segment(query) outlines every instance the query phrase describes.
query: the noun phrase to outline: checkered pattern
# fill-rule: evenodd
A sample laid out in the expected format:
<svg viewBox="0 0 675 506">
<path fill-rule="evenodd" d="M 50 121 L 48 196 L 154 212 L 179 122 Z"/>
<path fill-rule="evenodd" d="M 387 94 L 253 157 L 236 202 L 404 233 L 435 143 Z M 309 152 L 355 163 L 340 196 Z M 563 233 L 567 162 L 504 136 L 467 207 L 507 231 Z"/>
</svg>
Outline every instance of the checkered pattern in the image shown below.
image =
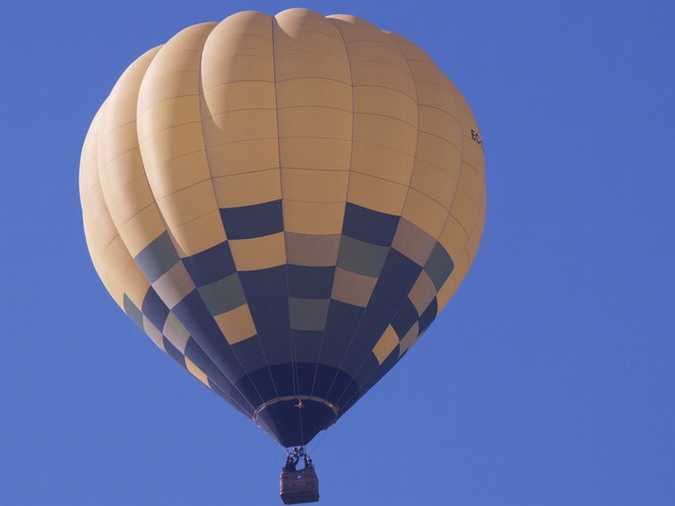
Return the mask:
<svg viewBox="0 0 675 506">
<path fill-rule="evenodd" d="M 471 143 L 471 131 L 479 128 L 459 93 L 424 53 L 404 38 L 383 32 L 358 18 L 324 17 L 309 10 L 291 9 L 271 18 L 263 13 L 239 13 L 219 23 L 190 26 L 158 50 L 145 54 L 123 75 L 92 125 L 83 153 L 81 187 L 87 237 L 95 266 L 113 297 L 157 345 L 199 379 L 287 446 L 305 443 L 341 416 L 412 347 L 459 285 L 478 248 L 485 208 L 482 151 Z M 291 399 L 306 397 L 306 408 L 298 413 Z"/>
</svg>

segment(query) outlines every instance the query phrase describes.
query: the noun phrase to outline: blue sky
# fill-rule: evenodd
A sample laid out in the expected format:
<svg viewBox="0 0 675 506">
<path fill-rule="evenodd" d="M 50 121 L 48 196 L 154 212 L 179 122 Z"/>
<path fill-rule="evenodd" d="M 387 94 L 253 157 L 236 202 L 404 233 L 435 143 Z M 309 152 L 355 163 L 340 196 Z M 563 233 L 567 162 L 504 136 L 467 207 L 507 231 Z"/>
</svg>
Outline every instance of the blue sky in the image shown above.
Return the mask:
<svg viewBox="0 0 675 506">
<path fill-rule="evenodd" d="M 465 94 L 481 126 L 487 156 L 488 210 L 486 230 L 479 255 L 462 288 L 413 351 L 335 426 L 312 443 L 320 477 L 323 505 L 661 506 L 675 504 L 675 197 L 675 66 L 675 3 L 668 1 L 590 1 L 306 2 L 176 1 L 42 2 L 28 1 L 0 3 L 0 169 L 3 175 L 0 196 L 3 363 L 0 369 L 0 505 L 11 505 L 279 505 L 277 477 L 284 453 L 260 430 L 162 355 L 107 296 L 90 263 L 83 237 L 77 183 L 80 149 L 90 120 L 123 69 L 139 55 L 192 23 L 219 20 L 239 10 L 256 9 L 272 14 L 292 6 L 305 6 L 323 13 L 350 13 L 406 36 L 424 48 Z"/>
</svg>

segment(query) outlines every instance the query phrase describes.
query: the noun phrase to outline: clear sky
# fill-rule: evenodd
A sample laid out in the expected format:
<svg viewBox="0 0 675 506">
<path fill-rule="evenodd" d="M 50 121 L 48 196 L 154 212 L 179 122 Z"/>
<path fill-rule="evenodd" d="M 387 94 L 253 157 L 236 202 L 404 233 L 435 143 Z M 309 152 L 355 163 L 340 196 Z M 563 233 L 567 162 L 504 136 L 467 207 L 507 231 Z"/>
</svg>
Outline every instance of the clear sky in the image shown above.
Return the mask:
<svg viewBox="0 0 675 506">
<path fill-rule="evenodd" d="M 459 292 L 414 349 L 336 425 L 313 442 L 324 505 L 573 506 L 667 506 L 675 504 L 675 34 L 675 3 L 670 0 L 466 1 L 308 1 L 303 5 L 280 2 L 141 0 L 36 2 L 0 2 L 0 225 L 2 364 L 0 368 L 0 503 L 4 506 L 279 505 L 277 480 L 284 453 L 264 433 L 159 352 L 106 294 L 90 263 L 83 236 L 77 183 L 80 149 L 90 120 L 125 67 L 147 49 L 162 43 L 186 26 L 254 8 L 271 14 L 300 5 L 323 13 L 351 13 L 404 35 L 423 47 L 465 94 L 481 126 L 487 156 L 488 216 L 481 251 Z"/>
</svg>

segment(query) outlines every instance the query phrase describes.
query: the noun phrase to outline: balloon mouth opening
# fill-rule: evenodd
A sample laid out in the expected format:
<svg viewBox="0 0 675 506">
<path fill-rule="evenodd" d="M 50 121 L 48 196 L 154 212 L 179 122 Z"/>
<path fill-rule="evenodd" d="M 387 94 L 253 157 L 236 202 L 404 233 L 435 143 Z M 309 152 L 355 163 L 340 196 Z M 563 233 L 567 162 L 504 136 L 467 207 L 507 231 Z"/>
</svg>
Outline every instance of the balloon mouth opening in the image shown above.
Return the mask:
<svg viewBox="0 0 675 506">
<path fill-rule="evenodd" d="M 261 411 L 268 407 L 281 402 L 286 402 L 295 401 L 294 407 L 302 410 L 305 406 L 307 401 L 316 402 L 323 404 L 332 410 L 337 419 L 339 412 L 339 407 L 333 404 L 327 400 L 319 397 L 307 395 L 298 395 L 296 396 L 284 396 L 271 399 L 258 406 L 253 414 L 253 418 L 256 423 L 258 422 L 258 417 Z"/>
<path fill-rule="evenodd" d="M 328 428 L 336 421 L 339 415 L 339 408 L 323 398 L 305 395 L 285 396 L 271 399 L 258 407 L 254 413 L 253 420 L 264 430 L 268 433 L 281 445 L 285 447 L 303 446 L 310 442 L 320 431 Z"/>
</svg>

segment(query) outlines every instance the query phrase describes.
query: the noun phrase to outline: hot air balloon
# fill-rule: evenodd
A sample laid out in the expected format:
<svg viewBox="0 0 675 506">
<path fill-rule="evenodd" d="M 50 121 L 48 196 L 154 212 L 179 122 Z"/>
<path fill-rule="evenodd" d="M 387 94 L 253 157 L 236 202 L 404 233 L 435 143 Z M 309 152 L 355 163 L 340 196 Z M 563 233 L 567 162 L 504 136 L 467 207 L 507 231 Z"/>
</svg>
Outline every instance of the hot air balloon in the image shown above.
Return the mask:
<svg viewBox="0 0 675 506">
<path fill-rule="evenodd" d="M 82 149 L 80 188 L 85 233 L 92 261 L 105 287 L 121 308 L 163 351 L 285 447 L 303 447 L 320 431 L 331 426 L 408 352 L 452 296 L 472 263 L 480 242 L 486 207 L 483 148 L 476 120 L 458 90 L 421 49 L 403 37 L 382 30 L 362 19 L 344 15 L 325 16 L 307 9 L 289 9 L 272 17 L 260 12 L 239 12 L 219 22 L 192 25 L 143 55 L 127 68 L 94 118 Z"/>
</svg>

